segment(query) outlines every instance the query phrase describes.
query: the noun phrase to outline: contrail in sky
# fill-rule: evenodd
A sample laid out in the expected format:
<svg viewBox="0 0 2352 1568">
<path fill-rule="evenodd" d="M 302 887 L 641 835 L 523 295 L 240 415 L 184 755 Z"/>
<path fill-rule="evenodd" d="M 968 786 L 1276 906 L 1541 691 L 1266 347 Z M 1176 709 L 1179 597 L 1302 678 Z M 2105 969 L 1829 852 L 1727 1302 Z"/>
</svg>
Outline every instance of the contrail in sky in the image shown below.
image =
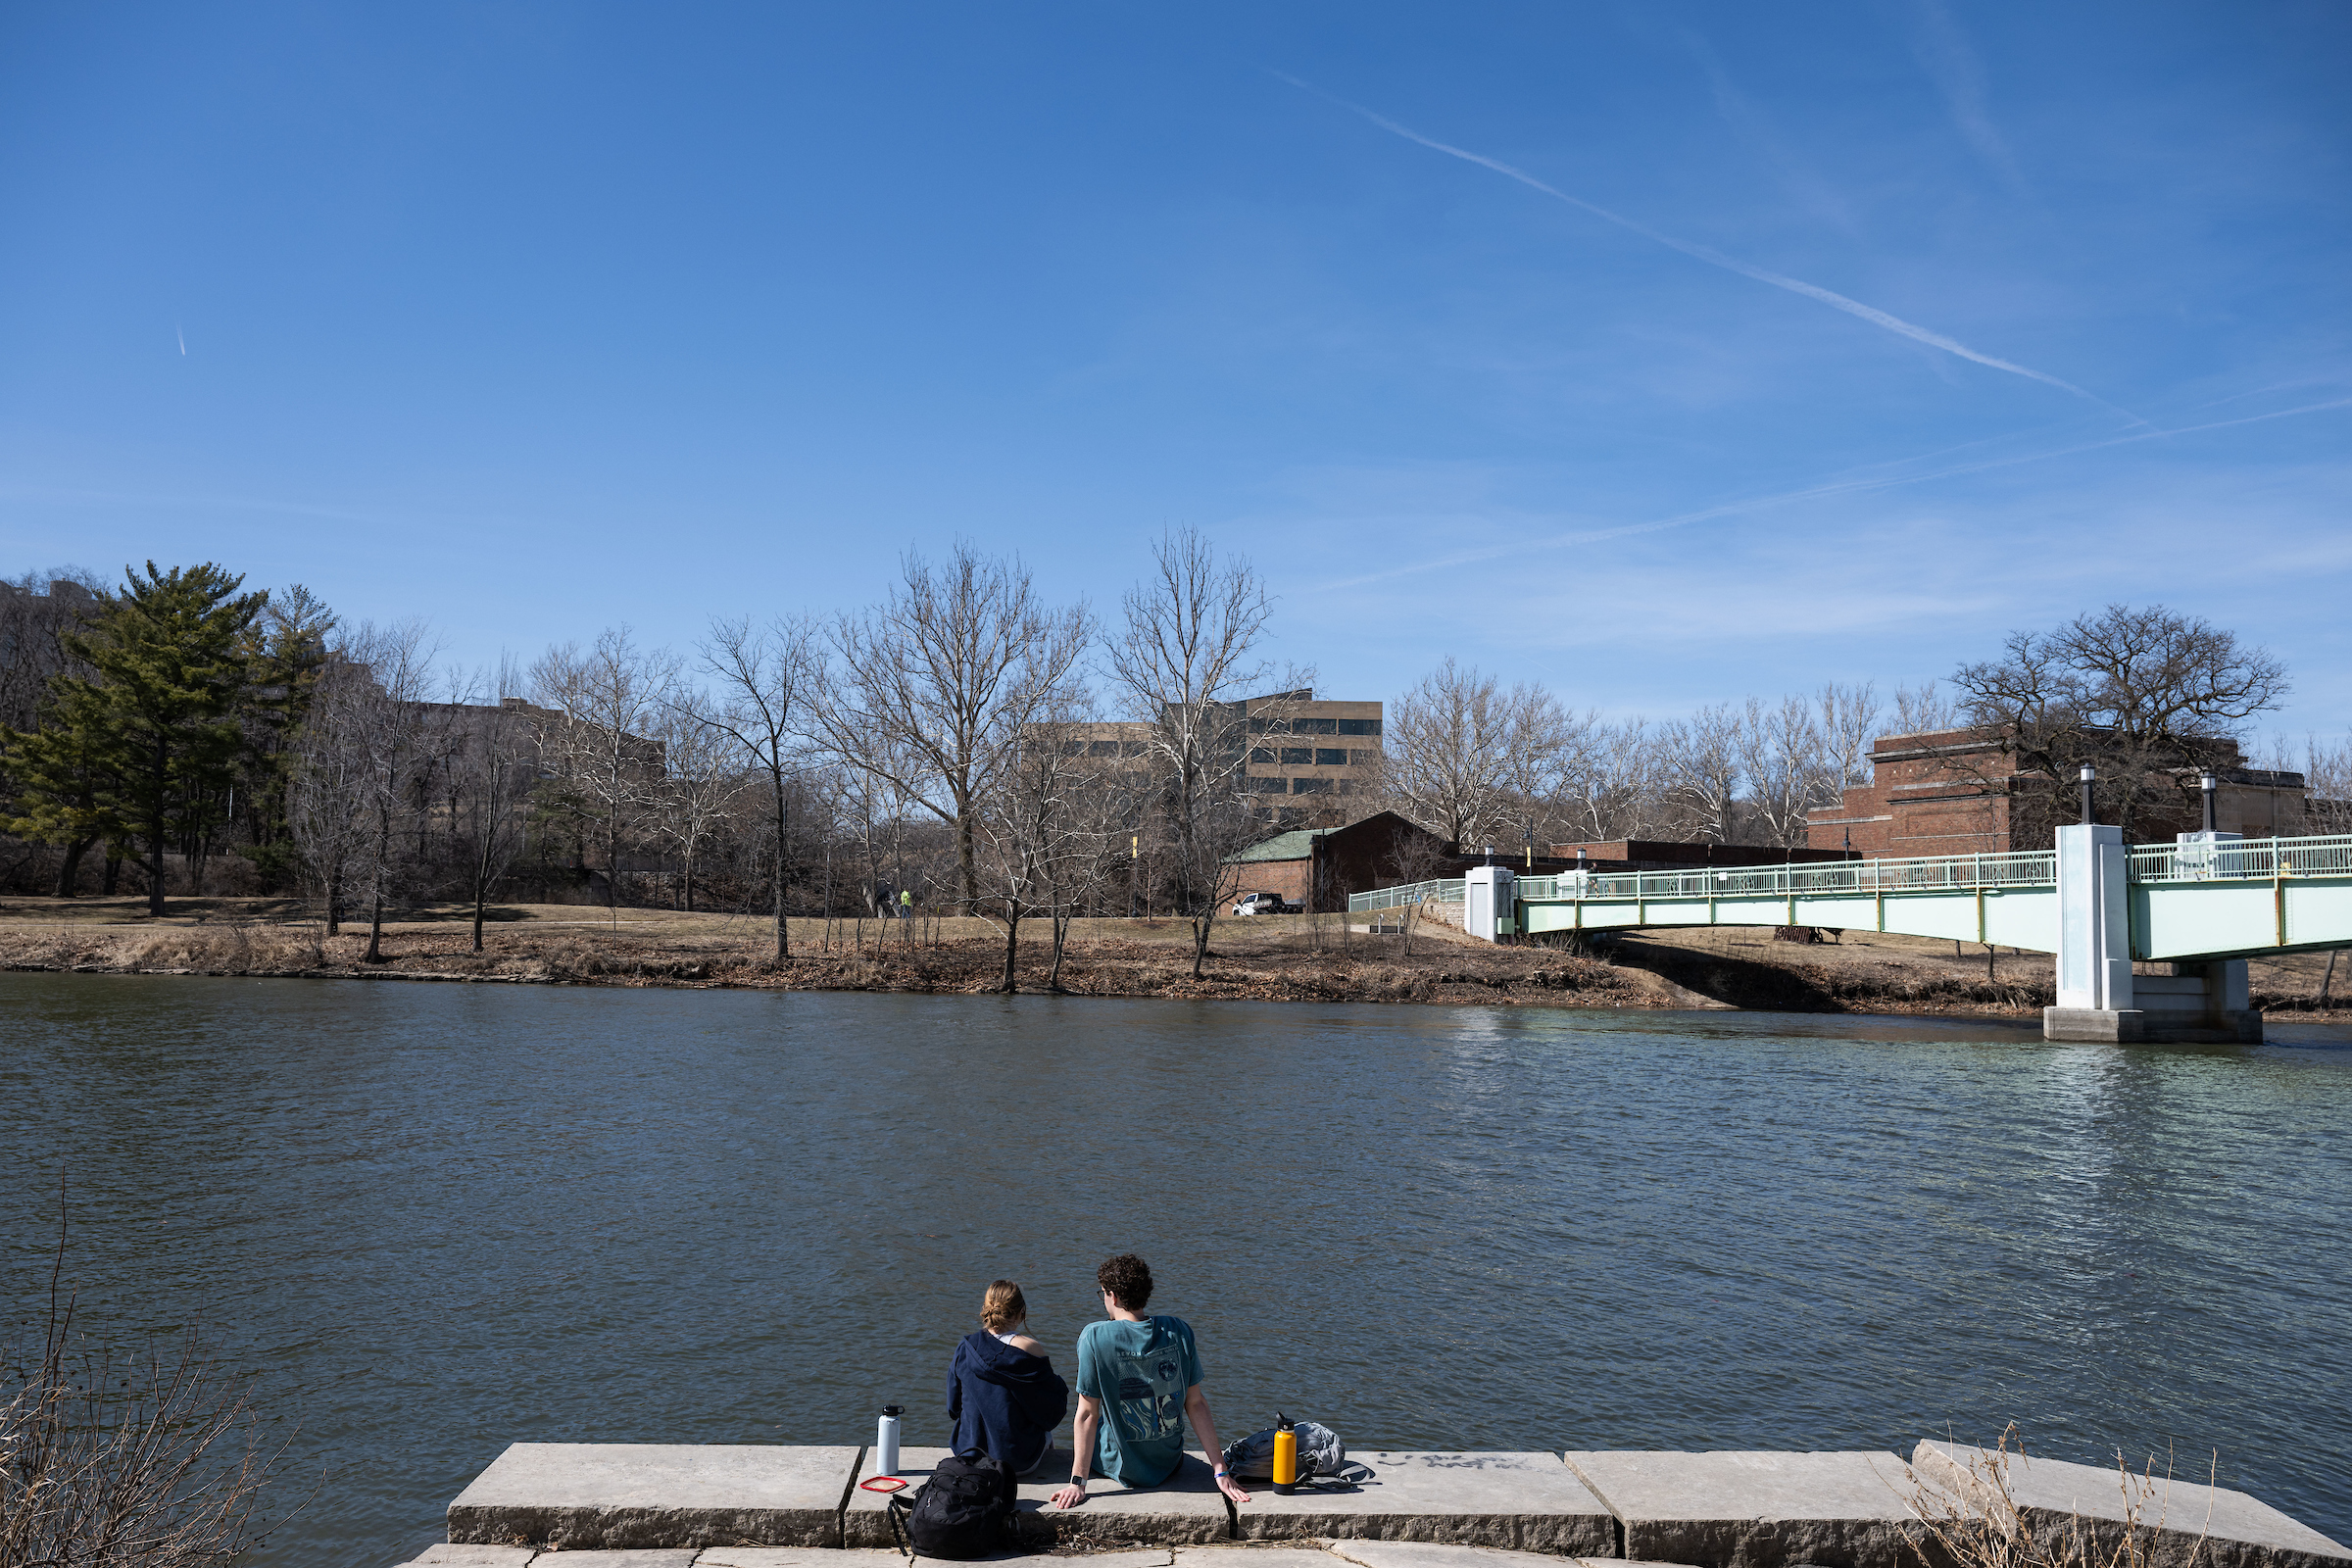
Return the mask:
<svg viewBox="0 0 2352 1568">
<path fill-rule="evenodd" d="M 2077 395 L 2145 425 L 2146 421 L 2078 386 L 2041 371 L 1975 350 L 1951 338 L 1828 289 L 1758 267 L 1698 243 L 1684 240 L 1570 194 L 1505 163 L 1428 137 L 1358 104 L 1330 93 L 1304 80 L 1277 71 L 1271 74 L 1356 114 L 1391 133 L 1422 146 L 1491 170 L 1559 201 L 1699 261 L 1819 302 L 1900 335 L 1981 365 L 2005 371 Z"/>
<path fill-rule="evenodd" d="M 187 354 L 184 338 L 184 328 L 175 326 L 175 333 L 178 339 L 179 351 L 183 358 Z"/>
<path fill-rule="evenodd" d="M 1524 553 L 1529 549 L 1559 548 L 1667 530 L 1692 523 L 1834 495 L 1886 490 L 2180 435 L 2205 432 L 2352 407 L 2352 398 L 2339 398 L 2285 410 L 2170 429 L 2156 428 L 2041 452 L 1969 462 L 1919 473 L 1871 478 L 1833 480 L 1789 491 L 1742 499 L 1642 522 L 1574 532 L 1461 553 L 1323 584 L 1324 589 L 1341 589 Z"/>
</svg>

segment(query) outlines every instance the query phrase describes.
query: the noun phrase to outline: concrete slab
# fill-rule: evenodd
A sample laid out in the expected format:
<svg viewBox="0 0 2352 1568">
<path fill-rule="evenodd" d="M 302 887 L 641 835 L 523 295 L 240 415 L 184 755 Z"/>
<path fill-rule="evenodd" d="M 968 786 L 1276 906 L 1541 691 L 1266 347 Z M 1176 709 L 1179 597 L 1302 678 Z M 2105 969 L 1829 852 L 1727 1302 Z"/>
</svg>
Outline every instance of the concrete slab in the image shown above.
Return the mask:
<svg viewBox="0 0 2352 1568">
<path fill-rule="evenodd" d="M 1197 1545 L 1232 1540 L 1231 1509 L 1215 1485 L 1212 1468 L 1197 1453 L 1187 1451 L 1177 1471 L 1156 1489 L 1129 1489 L 1099 1475 L 1090 1481 L 1087 1500 L 1078 1507 L 1062 1511 L 1047 1505 L 1064 1480 L 1051 1480 L 1020 1486 L 1016 1526 L 1025 1544 L 1071 1546 L 1139 1545 Z M 1069 1466 L 1056 1466 L 1066 1479 Z"/>
<path fill-rule="evenodd" d="M 906 1568 L 907 1559 L 895 1550 L 780 1546 L 716 1546 L 705 1549 L 696 1559 L 696 1568 Z"/>
<path fill-rule="evenodd" d="M 538 1548 L 492 1544 L 469 1544 L 437 1543 L 428 1546 L 414 1559 L 415 1563 L 436 1565 L 440 1568 L 519 1568 L 538 1553 Z"/>
<path fill-rule="evenodd" d="M 858 1446 L 513 1444 L 448 1506 L 449 1538 L 455 1544 L 507 1544 L 523 1541 L 564 1549 L 673 1548 L 744 1544 L 833 1546 L 841 1542 L 841 1511 L 862 1452 Z"/>
<path fill-rule="evenodd" d="M 565 1568 L 692 1568 L 699 1558 L 697 1548 L 635 1548 L 631 1549 L 595 1549 L 564 1553 Z"/>
<path fill-rule="evenodd" d="M 1048 1480 L 1019 1487 L 1014 1527 L 1021 1544 L 1045 1548 L 1065 1544 L 1173 1546 L 1230 1540 L 1230 1513 L 1207 1465 L 1189 1452 L 1176 1475 L 1158 1489 L 1126 1490 L 1101 1476 L 1091 1480 L 1087 1501 L 1074 1510 L 1056 1510 L 1047 1504 L 1073 1469 L 1066 1450 L 1057 1449 Z M 887 1494 L 864 1490 L 861 1483 L 876 1474 L 874 1453 L 869 1449 L 850 1492 L 843 1517 L 842 1544 L 858 1548 L 895 1545 L 888 1521 Z M 908 1495 L 951 1451 L 940 1447 L 903 1447 L 898 1475 L 909 1481 Z M 1098 1553 L 1087 1558 L 1090 1565 L 1106 1563 Z"/>
<path fill-rule="evenodd" d="M 1915 1568 L 1920 1526 L 1905 1503 L 1913 1490 L 1907 1468 L 1897 1454 L 1874 1451 L 1788 1452 L 1762 1451 L 1668 1452 L 1612 1450 L 1568 1452 L 1566 1462 L 1616 1516 L 1621 1529 L 1620 1551 L 1629 1559 L 1667 1560 L 1715 1568 Z"/>
<path fill-rule="evenodd" d="M 1249 1486 L 1252 1500 L 1234 1509 L 1238 1536 L 1250 1541 L 1315 1538 L 1331 1541 L 1380 1540 L 1497 1547 L 1564 1555 L 1614 1556 L 1615 1527 L 1605 1506 L 1550 1452 L 1367 1451 L 1348 1455 L 1373 1473 L 1358 1486 L 1301 1491 L 1286 1498 L 1265 1486 Z"/>
<path fill-rule="evenodd" d="M 1328 1551 L 1362 1568 L 1564 1568 L 1564 1560 L 1558 1555 L 1505 1549 L 1407 1541 L 1368 1540 L 1342 1540 L 1329 1543 Z M 1614 1568 L 1624 1568 L 1613 1559 L 1567 1559 L 1565 1565 L 1591 1561 L 1606 1561 Z"/>
<path fill-rule="evenodd" d="M 2352 1550 L 2247 1494 L 2182 1478 L 2157 1476 L 2132 1482 L 2131 1503 L 2135 1504 L 2149 1568 L 2187 1568 L 2195 1559 L 2219 1568 L 2343 1568 L 2352 1562 Z M 2028 1523 L 2043 1530 L 2080 1517 L 2102 1545 L 2121 1541 L 2129 1509 L 2121 1468 L 2016 1455 L 2008 1462 L 2004 1480 L 2010 1498 Z M 1924 1480 L 1982 1506 L 1989 1494 L 1981 1467 L 1990 1456 L 1986 1449 L 1933 1441 L 1918 1445 L 1912 1465 Z"/>
</svg>

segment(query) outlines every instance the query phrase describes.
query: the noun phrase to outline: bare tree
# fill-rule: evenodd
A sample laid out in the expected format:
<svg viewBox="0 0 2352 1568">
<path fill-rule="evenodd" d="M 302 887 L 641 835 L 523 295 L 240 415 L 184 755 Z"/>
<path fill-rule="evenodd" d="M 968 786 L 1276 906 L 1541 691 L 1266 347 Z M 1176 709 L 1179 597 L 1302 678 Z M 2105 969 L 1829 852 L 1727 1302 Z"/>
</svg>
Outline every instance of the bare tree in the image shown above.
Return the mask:
<svg viewBox="0 0 2352 1568">
<path fill-rule="evenodd" d="M 823 661 L 814 624 L 802 617 L 778 618 L 757 628 L 746 618 L 713 621 L 710 640 L 701 646 L 702 667 L 719 684 L 720 696 L 695 710 L 700 719 L 730 736 L 768 784 L 769 829 L 772 839 L 771 895 L 777 962 L 790 959 L 786 895 L 793 783 L 806 766 L 814 697 L 823 682 Z"/>
<path fill-rule="evenodd" d="M 1617 724 L 1593 728 L 1564 788 L 1564 809 L 1574 822 L 1576 835 L 1595 841 L 1647 838 L 1661 823 L 1668 772 L 1667 736 L 1637 716 Z"/>
<path fill-rule="evenodd" d="M 1688 719 L 1669 726 L 1665 732 L 1671 794 L 1690 819 L 1690 829 L 1707 842 L 1732 844 L 1739 836 L 1738 811 L 1742 774 L 1739 743 L 1739 717 L 1728 703 L 1700 710 Z"/>
<path fill-rule="evenodd" d="M 477 675 L 456 700 L 466 705 L 459 731 L 451 802 L 451 830 L 464 852 L 464 881 L 472 906 L 472 952 L 483 952 L 486 899 L 520 851 L 524 836 L 524 806 L 536 781 L 534 726 L 519 697 L 522 676 L 512 657 L 503 659 L 494 676 Z M 472 707 L 473 698 L 489 696 L 489 705 Z"/>
<path fill-rule="evenodd" d="M 373 752 L 370 738 L 383 695 L 368 664 L 360 659 L 354 637 L 347 637 L 331 650 L 295 741 L 295 758 L 289 789 L 289 823 L 297 848 L 316 880 L 323 908 L 327 936 L 339 935 L 355 879 L 365 885 L 372 785 L 370 774 Z"/>
<path fill-rule="evenodd" d="M 1816 719 L 1828 793 L 1821 804 L 1834 804 L 1839 791 L 1869 783 L 1872 777 L 1871 753 L 1877 739 L 1884 712 L 1873 682 L 1867 680 L 1856 686 L 1843 686 L 1834 682 L 1825 684 L 1816 697 Z"/>
<path fill-rule="evenodd" d="M 840 677 L 829 685 L 819 715 L 827 746 L 843 761 L 870 772 L 888 767 L 893 784 L 955 830 L 963 904 L 973 911 L 979 896 L 974 848 L 983 799 L 1018 749 L 1022 727 L 1048 711 L 1067 693 L 1092 630 L 1084 607 L 1054 609 L 1039 600 L 1031 575 L 1016 558 L 997 561 L 960 542 L 938 571 L 916 554 L 906 558 L 902 580 L 883 605 L 860 616 L 844 616 L 833 629 Z"/>
<path fill-rule="evenodd" d="M 603 850 L 609 907 L 616 925 L 622 855 L 660 804 L 662 770 L 660 744 L 650 736 L 667 703 L 666 693 L 675 673 L 673 661 L 638 650 L 626 625 L 602 633 L 584 654 L 571 645 L 552 650 L 532 667 L 532 684 L 540 702 L 559 715 L 542 729 L 541 753 L 578 802 L 580 811 Z"/>
<path fill-rule="evenodd" d="M 696 859 L 712 836 L 734 813 L 743 786 L 744 750 L 729 727 L 701 717 L 692 699 L 668 706 L 655 720 L 655 738 L 662 749 L 663 768 L 652 819 L 656 833 L 677 848 L 681 860 L 683 908 L 693 910 Z"/>
<path fill-rule="evenodd" d="M 1244 786 L 1250 718 L 1240 699 L 1268 672 L 1251 655 L 1271 611 L 1271 598 L 1248 562 L 1235 558 L 1220 564 L 1206 538 L 1194 528 L 1166 533 L 1155 548 L 1152 573 L 1123 598 L 1123 626 L 1105 649 L 1105 673 L 1132 716 L 1150 725 L 1147 745 L 1159 782 L 1179 910 L 1193 927 L 1195 978 L 1202 974 L 1213 923 L 1233 873 L 1225 858 L 1250 840 L 1255 824 Z"/>
<path fill-rule="evenodd" d="M 344 658 L 368 669 L 369 688 L 353 703 L 351 741 L 357 755 L 363 830 L 354 860 L 369 906 L 369 941 L 363 961 L 380 963 L 383 914 L 401 872 L 402 831 L 416 804 L 416 773 L 429 752 L 437 709 L 428 703 L 432 659 L 437 650 L 420 622 L 412 620 L 378 628 L 365 623 L 345 642 Z"/>
<path fill-rule="evenodd" d="M 1938 733 L 1956 728 L 1965 720 L 1962 710 L 1941 689 L 1936 682 L 1930 680 L 1915 688 L 1897 686 L 1895 697 L 1895 733 L 1905 735 Z"/>
<path fill-rule="evenodd" d="M 1463 850 L 1493 835 L 1515 754 L 1528 744 L 1529 706 L 1550 700 L 1523 686 L 1504 693 L 1495 677 L 1459 665 L 1450 657 L 1392 706 L 1385 727 L 1385 774 L 1388 785 L 1404 813 Z"/>
<path fill-rule="evenodd" d="M 979 858 L 983 904 L 1001 922 L 1006 939 L 1001 993 L 1016 991 L 1018 927 L 1025 917 L 1048 916 L 1054 921 L 1055 953 L 1054 987 L 1058 987 L 1060 951 L 1071 891 L 1084 878 L 1084 863 L 1101 856 L 1102 821 L 1094 807 L 1103 769 L 1088 760 L 1085 742 L 1077 738 L 1071 709 L 1030 724 L 1018 753 L 998 774 L 983 823 Z"/>
<path fill-rule="evenodd" d="M 1822 739 L 1809 703 L 1793 696 L 1769 706 L 1751 696 L 1737 715 L 1730 733 L 1739 775 L 1748 783 L 1748 803 L 1769 844 L 1784 847 L 1801 847 L 1807 835 L 1807 810 L 1826 801 L 1829 772 L 1824 762 Z"/>
<path fill-rule="evenodd" d="M 2095 766 L 2100 813 L 2131 833 L 2149 803 L 2170 795 L 2176 808 L 2194 790 L 2194 772 L 2218 754 L 2212 742 L 2238 737 L 2254 714 L 2278 708 L 2289 688 L 2284 666 L 2266 651 L 2240 644 L 2233 633 L 2165 609 L 2113 605 L 2045 633 L 2013 632 L 2001 658 L 1962 666 L 1953 677 L 1971 721 L 1996 734 L 2004 760 L 2023 773 L 2070 786 L 2082 764 Z M 2070 791 L 2052 788 L 2040 798 L 2055 809 Z"/>
</svg>

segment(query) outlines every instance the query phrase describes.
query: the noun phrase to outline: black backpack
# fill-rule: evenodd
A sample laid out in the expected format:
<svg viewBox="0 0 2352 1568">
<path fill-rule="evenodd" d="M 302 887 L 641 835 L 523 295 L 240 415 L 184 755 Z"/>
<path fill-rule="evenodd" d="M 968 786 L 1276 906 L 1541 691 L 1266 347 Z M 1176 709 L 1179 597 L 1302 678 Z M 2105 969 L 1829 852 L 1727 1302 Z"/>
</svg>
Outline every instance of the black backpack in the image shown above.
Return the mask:
<svg viewBox="0 0 2352 1568">
<path fill-rule="evenodd" d="M 908 1500 L 906 1494 L 895 1494 L 888 1500 L 894 1535 L 901 1534 L 901 1518 L 905 1516 L 902 1545 L 910 1538 L 913 1555 L 960 1560 L 978 1559 L 1012 1544 L 1016 1482 L 1011 1466 L 975 1448 L 938 1461 L 928 1481 Z"/>
</svg>

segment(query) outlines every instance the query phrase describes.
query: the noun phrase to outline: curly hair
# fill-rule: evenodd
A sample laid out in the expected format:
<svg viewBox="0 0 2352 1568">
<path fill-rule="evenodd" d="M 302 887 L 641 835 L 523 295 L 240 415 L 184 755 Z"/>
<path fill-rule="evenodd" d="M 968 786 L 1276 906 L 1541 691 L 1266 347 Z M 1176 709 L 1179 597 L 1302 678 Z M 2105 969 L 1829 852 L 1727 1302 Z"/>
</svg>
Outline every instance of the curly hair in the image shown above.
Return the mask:
<svg viewBox="0 0 2352 1568">
<path fill-rule="evenodd" d="M 1148 1304 L 1154 1286 L 1150 1266 L 1139 1255 L 1127 1253 L 1108 1258 L 1098 1270 L 1098 1285 L 1109 1293 L 1118 1306 L 1133 1312 L 1142 1312 Z"/>
</svg>

